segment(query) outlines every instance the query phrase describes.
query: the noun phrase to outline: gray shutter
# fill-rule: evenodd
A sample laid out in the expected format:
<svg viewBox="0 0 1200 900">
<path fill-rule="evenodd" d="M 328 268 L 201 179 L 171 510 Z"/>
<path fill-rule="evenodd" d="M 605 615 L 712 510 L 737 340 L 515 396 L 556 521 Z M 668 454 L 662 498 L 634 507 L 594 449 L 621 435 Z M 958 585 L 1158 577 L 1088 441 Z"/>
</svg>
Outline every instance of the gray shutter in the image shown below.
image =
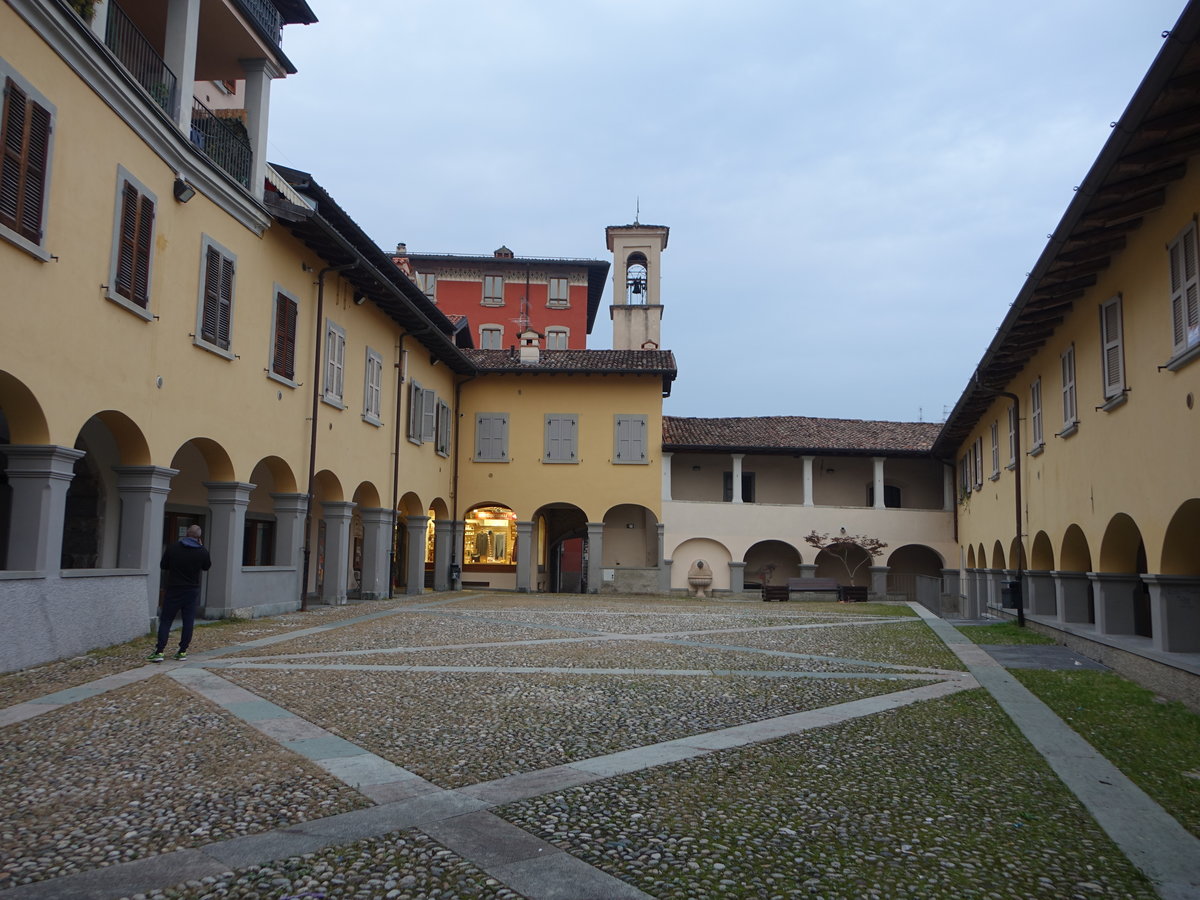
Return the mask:
<svg viewBox="0 0 1200 900">
<path fill-rule="evenodd" d="M 1124 388 L 1121 303 L 1120 298 L 1114 298 L 1101 307 L 1102 356 L 1104 396 L 1110 398 L 1122 392 Z"/>
<path fill-rule="evenodd" d="M 420 442 L 421 430 L 421 386 L 413 380 L 409 387 L 409 408 L 407 437 L 416 442 Z"/>
<path fill-rule="evenodd" d="M 436 395 L 434 389 L 424 389 L 421 394 L 422 421 L 421 430 L 421 442 L 434 442 L 436 435 Z"/>
</svg>

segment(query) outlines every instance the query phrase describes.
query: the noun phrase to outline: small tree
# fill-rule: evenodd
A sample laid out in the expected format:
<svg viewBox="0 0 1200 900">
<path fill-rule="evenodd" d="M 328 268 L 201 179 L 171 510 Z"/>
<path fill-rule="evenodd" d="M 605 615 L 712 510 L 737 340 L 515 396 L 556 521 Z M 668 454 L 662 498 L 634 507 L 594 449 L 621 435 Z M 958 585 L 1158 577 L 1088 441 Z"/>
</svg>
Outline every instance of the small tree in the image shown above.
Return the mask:
<svg viewBox="0 0 1200 900">
<path fill-rule="evenodd" d="M 819 550 L 825 551 L 839 560 L 847 572 L 851 585 L 855 585 L 855 578 L 862 565 L 874 558 L 882 555 L 883 551 L 888 545 L 879 539 L 863 535 L 832 534 L 828 533 L 820 534 L 815 530 L 805 537 L 806 542 Z M 851 566 L 851 559 L 855 547 L 864 553 L 857 563 Z"/>
</svg>

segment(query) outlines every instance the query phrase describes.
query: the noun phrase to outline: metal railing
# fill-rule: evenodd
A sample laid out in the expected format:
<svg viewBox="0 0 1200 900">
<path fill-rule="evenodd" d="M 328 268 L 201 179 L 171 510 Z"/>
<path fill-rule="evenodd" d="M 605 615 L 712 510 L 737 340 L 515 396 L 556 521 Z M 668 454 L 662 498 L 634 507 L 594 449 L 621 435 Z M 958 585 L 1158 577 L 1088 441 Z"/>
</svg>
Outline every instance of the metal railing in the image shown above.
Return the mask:
<svg viewBox="0 0 1200 900">
<path fill-rule="evenodd" d="M 958 611 L 954 604 L 944 604 L 943 589 L 943 581 L 941 577 L 904 573 L 888 573 L 887 586 L 889 599 L 904 599 L 917 602 L 933 613 L 940 616 Z"/>
<path fill-rule="evenodd" d="M 125 68 L 169 116 L 175 115 L 178 85 L 176 76 L 167 66 L 148 40 L 114 0 L 107 0 L 110 4 L 105 31 L 105 43 Z"/>
<path fill-rule="evenodd" d="M 245 187 L 249 188 L 252 163 L 252 153 L 248 140 L 239 133 L 237 129 L 217 116 L 197 99 L 193 98 L 190 139 L 210 160 L 223 169 Z"/>
<path fill-rule="evenodd" d="M 266 35 L 271 36 L 277 46 L 281 46 L 283 24 L 281 15 L 274 5 L 268 0 L 234 0 L 235 4 L 244 14 L 258 25 Z"/>
</svg>

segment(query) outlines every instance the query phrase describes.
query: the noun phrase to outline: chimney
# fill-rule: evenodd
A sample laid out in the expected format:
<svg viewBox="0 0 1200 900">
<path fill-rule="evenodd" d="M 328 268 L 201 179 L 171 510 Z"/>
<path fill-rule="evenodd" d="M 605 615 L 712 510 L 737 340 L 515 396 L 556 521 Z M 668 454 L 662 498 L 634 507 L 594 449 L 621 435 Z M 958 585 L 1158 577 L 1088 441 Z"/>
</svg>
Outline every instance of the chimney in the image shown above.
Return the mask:
<svg viewBox="0 0 1200 900">
<path fill-rule="evenodd" d="M 519 336 L 519 357 L 521 365 L 538 365 L 540 361 L 540 334 L 531 328 L 522 332 Z"/>
<path fill-rule="evenodd" d="M 407 257 L 407 247 L 405 242 L 398 242 L 396 245 L 395 255 L 399 257 Z"/>
<path fill-rule="evenodd" d="M 494 257 L 500 259 L 510 259 L 514 258 L 514 254 L 512 250 L 503 245 L 494 251 Z"/>
</svg>

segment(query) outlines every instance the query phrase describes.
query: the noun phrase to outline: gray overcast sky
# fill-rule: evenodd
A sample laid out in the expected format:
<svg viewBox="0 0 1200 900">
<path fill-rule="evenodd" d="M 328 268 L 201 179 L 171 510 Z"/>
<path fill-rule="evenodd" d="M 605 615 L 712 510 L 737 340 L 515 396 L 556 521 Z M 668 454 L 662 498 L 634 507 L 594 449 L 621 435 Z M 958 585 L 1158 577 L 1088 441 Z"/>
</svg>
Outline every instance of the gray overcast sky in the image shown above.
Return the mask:
<svg viewBox="0 0 1200 900">
<path fill-rule="evenodd" d="M 300 71 L 273 87 L 270 158 L 312 173 L 379 245 L 425 252 L 489 253 L 503 243 L 520 255 L 608 258 L 603 228 L 632 222 L 639 197 L 642 221 L 672 228 L 663 263 L 663 345 L 676 353 L 680 374 L 664 411 L 681 416 L 796 415 L 939 422 L 957 398 L 1063 211 L 1182 9 L 1183 0 L 832 0 L 745 0 L 737 5 L 700 0 L 405 0 L 393 3 L 310 0 L 320 23 L 284 29 L 284 48 Z M 609 289 L 588 346 L 610 347 Z"/>
</svg>

